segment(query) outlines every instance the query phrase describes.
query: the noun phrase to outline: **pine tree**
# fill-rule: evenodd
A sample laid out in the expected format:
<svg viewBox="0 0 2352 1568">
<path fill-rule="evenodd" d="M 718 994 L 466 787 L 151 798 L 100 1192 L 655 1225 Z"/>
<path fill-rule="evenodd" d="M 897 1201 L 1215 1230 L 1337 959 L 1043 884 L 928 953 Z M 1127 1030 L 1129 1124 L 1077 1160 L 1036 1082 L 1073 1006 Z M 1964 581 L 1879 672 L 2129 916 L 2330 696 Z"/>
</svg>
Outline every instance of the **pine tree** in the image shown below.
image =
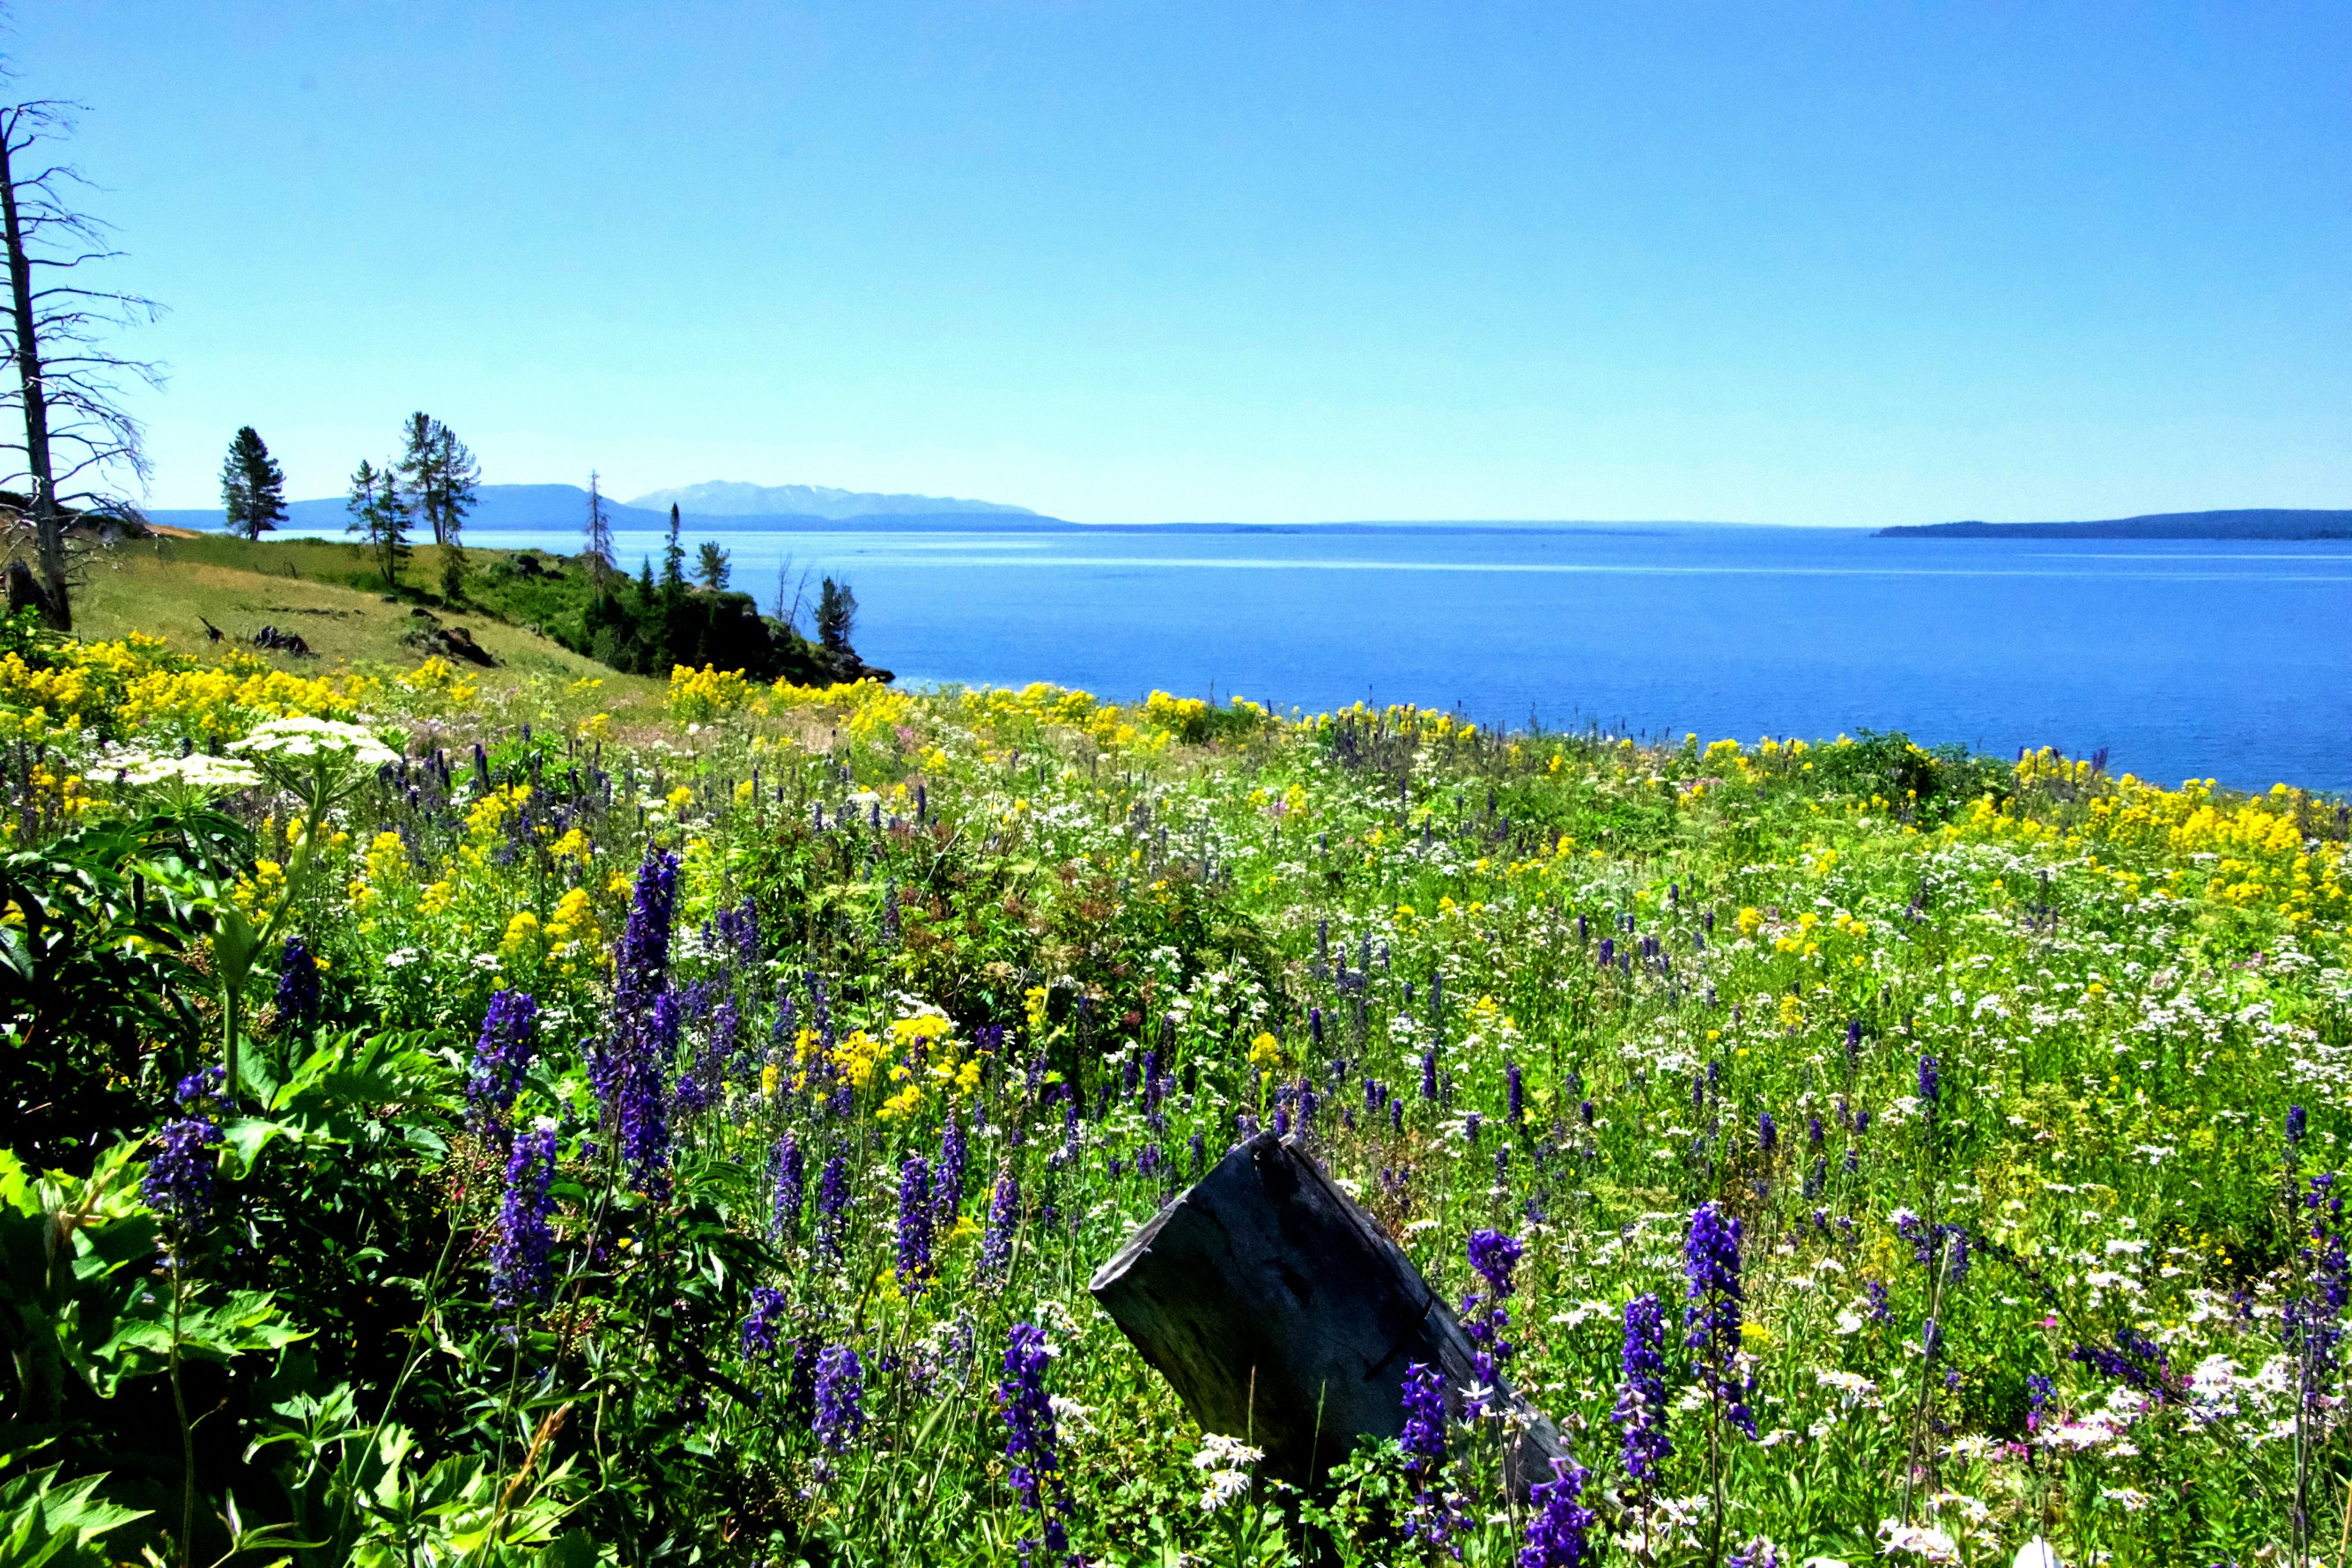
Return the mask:
<svg viewBox="0 0 2352 1568">
<path fill-rule="evenodd" d="M 728 587 L 731 573 L 730 553 L 713 541 L 703 541 L 699 546 L 696 575 L 704 586 L 715 591 L 722 591 Z"/>
<path fill-rule="evenodd" d="M 413 512 L 433 530 L 433 542 L 437 545 L 446 542 L 439 500 L 441 483 L 438 461 L 439 422 L 422 411 L 414 412 L 402 426 L 403 452 L 396 463 L 396 470 L 408 496 Z"/>
<path fill-rule="evenodd" d="M 284 474 L 253 426 L 240 427 L 231 441 L 222 469 L 223 503 L 227 531 L 257 541 L 262 531 L 273 530 L 288 519 L 284 498 Z"/>
<path fill-rule="evenodd" d="M 857 606 L 856 598 L 848 584 L 827 577 L 823 582 L 814 622 L 821 643 L 826 649 L 835 652 L 849 652 Z"/>
<path fill-rule="evenodd" d="M 373 553 L 386 590 L 397 589 L 399 572 L 409 553 L 406 531 L 410 514 L 392 465 L 378 468 L 363 459 L 353 476 L 346 509 L 352 517 L 346 531 L 361 534 L 365 546 Z"/>
<path fill-rule="evenodd" d="M 444 597 L 454 602 L 462 596 L 465 564 L 462 538 L 464 520 L 475 504 L 480 468 L 472 453 L 445 424 L 418 410 L 403 426 L 404 451 L 397 467 L 413 513 L 431 526 L 436 544 L 441 547 L 441 584 Z"/>
<path fill-rule="evenodd" d="M 684 590 L 683 564 L 685 553 L 679 542 L 680 523 L 679 509 L 674 502 L 670 508 L 669 523 L 661 585 L 667 595 L 674 595 Z"/>
<path fill-rule="evenodd" d="M 231 535 L 245 534 L 257 539 L 258 531 L 253 528 L 250 521 L 253 506 L 250 480 L 245 467 L 240 460 L 236 442 L 233 440 L 221 471 L 222 500 L 225 531 Z"/>
</svg>

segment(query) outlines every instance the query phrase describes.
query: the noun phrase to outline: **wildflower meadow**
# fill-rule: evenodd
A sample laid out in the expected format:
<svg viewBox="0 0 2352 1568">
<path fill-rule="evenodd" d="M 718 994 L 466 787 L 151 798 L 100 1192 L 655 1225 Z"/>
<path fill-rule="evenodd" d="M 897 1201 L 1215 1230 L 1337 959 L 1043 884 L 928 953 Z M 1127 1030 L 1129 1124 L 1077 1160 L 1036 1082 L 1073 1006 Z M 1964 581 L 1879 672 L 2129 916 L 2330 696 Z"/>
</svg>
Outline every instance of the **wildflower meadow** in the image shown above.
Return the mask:
<svg viewBox="0 0 2352 1568">
<path fill-rule="evenodd" d="M 1115 704 L 1073 690 L 772 686 L 710 668 L 610 685 L 424 666 L 303 675 L 247 654 L 207 664 L 145 640 L 76 644 L 16 625 L 0 666 L 0 967 L 7 1124 L 0 1163 L 0 1563 L 1258 1564 L 2337 1563 L 2348 1531 L 2342 1331 L 2352 1278 L 2339 1179 L 2352 1123 L 2345 808 L 2300 792 L 2163 786 L 2051 752 L 1994 759 L 1875 733 L 1819 742 L 1495 731 L 1412 707 L 1307 714 L 1167 697 Z M 1266 1476 L 1252 1431 L 1202 1431 L 1087 1292 L 1092 1271 L 1237 1142 L 1270 1131 L 1321 1164 L 1459 1310 L 1476 1375 L 1407 1368 L 1402 1437 L 1364 1442 L 1311 1492 Z M 1552 1418 L 1571 1454 L 1525 1494 L 1503 1484 L 1517 1431 L 1505 1384 Z"/>
</svg>

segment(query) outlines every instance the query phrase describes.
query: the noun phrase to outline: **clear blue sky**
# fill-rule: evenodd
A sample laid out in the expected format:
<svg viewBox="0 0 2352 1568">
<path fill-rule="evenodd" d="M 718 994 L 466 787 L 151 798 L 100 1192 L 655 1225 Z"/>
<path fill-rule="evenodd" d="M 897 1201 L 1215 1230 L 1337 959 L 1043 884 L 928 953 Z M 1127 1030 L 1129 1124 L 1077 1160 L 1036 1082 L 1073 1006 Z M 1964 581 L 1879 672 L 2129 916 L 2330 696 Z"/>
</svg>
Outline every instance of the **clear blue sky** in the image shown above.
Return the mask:
<svg viewBox="0 0 2352 1568">
<path fill-rule="evenodd" d="M 171 367 L 169 391 L 146 400 L 158 505 L 213 504 L 220 454 L 237 424 L 258 426 L 303 495 L 334 493 L 412 407 L 439 414 L 476 447 L 491 481 L 582 481 L 593 466 L 619 495 L 716 477 L 982 496 L 1081 519 L 1692 518 L 1807 522 L 2080 517 L 2223 505 L 2352 506 L 2352 5 L 2136 4 L 208 4 L 45 0 L 16 9 L 17 91 L 87 103 L 75 151 L 131 256 L 113 275 L 173 309 L 132 341 Z"/>
</svg>

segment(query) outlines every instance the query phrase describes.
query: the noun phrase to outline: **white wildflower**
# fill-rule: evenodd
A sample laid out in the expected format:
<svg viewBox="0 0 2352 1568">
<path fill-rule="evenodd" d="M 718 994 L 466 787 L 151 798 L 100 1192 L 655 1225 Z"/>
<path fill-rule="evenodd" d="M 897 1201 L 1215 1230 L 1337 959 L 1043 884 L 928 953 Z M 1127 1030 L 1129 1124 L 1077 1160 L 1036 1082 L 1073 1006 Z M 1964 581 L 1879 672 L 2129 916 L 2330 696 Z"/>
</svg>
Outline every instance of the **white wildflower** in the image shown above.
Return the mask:
<svg viewBox="0 0 2352 1568">
<path fill-rule="evenodd" d="M 1885 1554 L 1910 1553 L 1930 1563 L 1947 1563 L 1958 1561 L 1958 1547 L 1952 1537 L 1941 1531 L 1926 1525 L 1906 1525 L 1893 1518 L 1881 1521 L 1877 1533 Z"/>
</svg>

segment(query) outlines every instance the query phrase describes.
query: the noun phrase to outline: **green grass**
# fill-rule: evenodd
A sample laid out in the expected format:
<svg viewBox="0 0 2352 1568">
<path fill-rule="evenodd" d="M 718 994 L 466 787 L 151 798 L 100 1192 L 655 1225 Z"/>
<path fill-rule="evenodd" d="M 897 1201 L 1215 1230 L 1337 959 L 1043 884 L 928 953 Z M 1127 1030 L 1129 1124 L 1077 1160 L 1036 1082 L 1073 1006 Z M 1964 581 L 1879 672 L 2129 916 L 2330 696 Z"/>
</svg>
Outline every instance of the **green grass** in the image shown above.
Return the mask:
<svg viewBox="0 0 2352 1568">
<path fill-rule="evenodd" d="M 177 651 L 199 655 L 217 647 L 207 637 L 205 622 L 244 644 L 265 624 L 300 635 L 317 657 L 307 660 L 269 654 L 273 662 L 309 672 L 339 665 L 412 668 L 425 656 L 413 641 L 421 630 L 436 623 L 465 628 L 502 666 L 518 674 L 612 678 L 617 687 L 630 680 L 531 630 L 530 604 L 506 604 L 493 574 L 517 552 L 473 549 L 467 553 L 481 592 L 453 607 L 426 588 L 438 580 L 437 550 L 420 547 L 402 575 L 398 595 L 387 595 L 367 553 L 359 545 L 322 541 L 248 541 L 215 535 L 134 541 L 87 557 L 87 578 L 75 601 L 79 631 L 91 639 L 108 639 L 134 631 L 163 638 Z"/>
<path fill-rule="evenodd" d="M 604 695 L 534 679 L 466 703 L 393 683 L 362 699 L 379 731 L 429 736 L 393 774 L 355 781 L 303 852 L 285 794 L 232 796 L 234 871 L 207 886 L 159 849 L 141 864 L 151 921 L 188 921 L 185 1015 L 10 1045 L 77 1063 L 107 1109 L 59 1148 L 152 1151 L 174 1081 L 216 1049 L 204 911 L 276 907 L 326 964 L 318 1030 L 289 1021 L 270 976 L 252 987 L 260 1084 L 226 1127 L 214 1225 L 184 1251 L 196 1307 L 246 1300 L 251 1323 L 190 1375 L 208 1450 L 194 1477 L 203 1507 L 331 1542 L 295 1560 L 1012 1564 L 1043 1528 L 1012 1485 L 997 1385 L 1015 1325 L 1043 1328 L 1070 1534 L 1090 1562 L 1140 1564 L 1314 1560 L 1269 1483 L 1204 1511 L 1203 1431 L 1085 1292 L 1093 1268 L 1250 1127 L 1286 1126 L 1454 1304 L 1479 1289 L 1465 1247 L 1485 1228 L 1520 1243 L 1501 1373 L 1555 1418 L 1589 1472 L 1594 1560 L 1626 1564 L 1877 1559 L 2003 1563 L 2038 1537 L 2073 1565 L 2282 1562 L 2334 1538 L 2351 1472 L 2339 1368 L 2286 1322 L 2340 1323 L 2345 1225 L 2329 1184 L 2352 1146 L 2352 895 L 2336 803 L 2288 789 L 2250 799 L 2161 789 L 2045 753 L 2015 765 L 1875 735 L 1811 746 L 1490 733 L 1406 710 L 1296 719 L 1166 700 L 1113 710 L 1075 692 L 787 690 L 705 679 L 614 731 Z M 1456 1421 L 1444 1470 L 1409 1477 L 1396 1446 L 1366 1445 L 1317 1510 L 1349 1565 L 1453 1560 L 1400 1532 L 1456 1517 L 1464 1563 L 1514 1563 L 1529 1520 L 1498 1487 L 1496 1424 Z M 41 1455 L 154 1516 L 112 1539 L 175 1558 L 182 1436 L 155 1357 L 100 1363 L 79 1350 L 70 1414 Z M 108 784 L 99 732 L 171 753 L 194 721 L 160 701 L 126 719 L 120 697 L 12 672 L 0 708 L 76 702 L 37 774 L 11 772 L 9 823 L 138 822 L 157 799 Z M 173 575 L 215 605 L 358 607 L 319 546 L 263 547 L 242 560 L 159 560 L 132 614 L 161 617 Z M 543 1120 L 554 1135 L 552 1288 L 501 1304 L 495 1274 L 515 1236 L 507 1140 Z M 1709 1355 L 1688 1342 L 1685 1238 L 1706 1205 L 1740 1224 L 1741 1327 Z M 1646 1296 L 1662 1309 L 1664 1462 L 1639 1477 L 1624 1462 L 1623 1313 Z M 511 1111 L 467 1109 L 483 1020 L 500 988 L 536 999 L 535 1053 Z M 809 1364 L 821 1349 L 860 1358 L 863 1426 L 816 1422 Z M 146 1210 L 121 1191 L 89 1244 L 144 1258 Z M 176 951 L 168 922 L 130 946 L 88 938 L 92 968 Z M 680 1008 L 675 1039 L 623 1005 L 659 992 Z M 158 1285 L 120 1309 L 167 1344 Z M 346 621 L 354 648 L 396 633 L 385 606 Z M 908 1202 L 959 1142 L 952 1198 Z"/>
</svg>

